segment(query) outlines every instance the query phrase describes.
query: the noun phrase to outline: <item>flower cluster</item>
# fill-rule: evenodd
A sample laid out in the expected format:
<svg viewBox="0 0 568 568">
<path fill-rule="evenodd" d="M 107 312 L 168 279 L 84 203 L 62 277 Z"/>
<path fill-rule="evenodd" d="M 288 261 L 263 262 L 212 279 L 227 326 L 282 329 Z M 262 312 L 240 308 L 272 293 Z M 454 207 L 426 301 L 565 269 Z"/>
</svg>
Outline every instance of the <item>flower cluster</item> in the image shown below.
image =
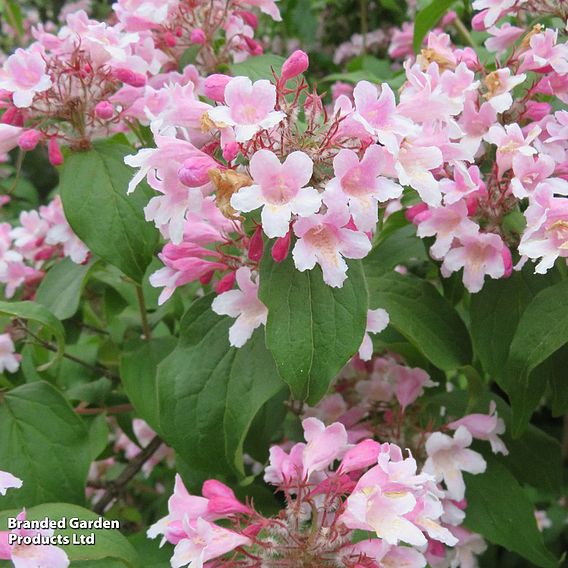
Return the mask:
<svg viewBox="0 0 568 568">
<path fill-rule="evenodd" d="M 472 435 L 464 424 L 456 425 L 454 438 L 437 431 L 429 435 L 424 448 L 427 458 L 421 470 L 412 454 L 391 443 L 380 443 L 368 438 L 351 443 L 344 423 L 335 422 L 328 426 L 313 416 L 302 421 L 305 442 L 272 447 L 263 479 L 282 493 L 285 503 L 283 510 L 276 517 L 265 517 L 255 509 L 253 503 L 244 504 L 238 501 L 230 488 L 215 480 L 204 482 L 202 496 L 190 495 L 179 476 L 168 504 L 168 515 L 149 528 L 148 537 L 163 536 L 162 541 L 176 545 L 171 566 L 178 567 L 210 562 L 210 566 L 317 566 L 376 567 L 390 565 L 402 565 L 421 568 L 427 565 L 442 566 L 447 561 L 456 566 L 468 555 L 482 552 L 485 547 L 482 538 L 461 527 L 466 506 L 462 472 L 482 473 L 487 465 L 481 455 L 470 449 Z M 474 428 L 484 417 L 465 417 Z M 355 531 L 360 531 L 364 538 L 354 539 Z M 223 527 L 215 523 L 222 519 Z"/>
</svg>

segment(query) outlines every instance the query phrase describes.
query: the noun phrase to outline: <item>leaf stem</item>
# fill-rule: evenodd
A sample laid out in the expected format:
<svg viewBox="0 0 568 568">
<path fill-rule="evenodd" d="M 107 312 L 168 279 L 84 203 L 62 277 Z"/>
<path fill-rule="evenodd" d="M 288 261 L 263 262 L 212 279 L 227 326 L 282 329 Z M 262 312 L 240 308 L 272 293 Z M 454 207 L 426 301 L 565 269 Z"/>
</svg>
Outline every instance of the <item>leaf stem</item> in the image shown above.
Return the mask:
<svg viewBox="0 0 568 568">
<path fill-rule="evenodd" d="M 151 340 L 151 330 L 148 319 L 147 314 L 142 286 L 137 284 L 136 285 L 136 291 L 141 319 L 142 323 L 143 333 L 145 340 Z"/>
</svg>

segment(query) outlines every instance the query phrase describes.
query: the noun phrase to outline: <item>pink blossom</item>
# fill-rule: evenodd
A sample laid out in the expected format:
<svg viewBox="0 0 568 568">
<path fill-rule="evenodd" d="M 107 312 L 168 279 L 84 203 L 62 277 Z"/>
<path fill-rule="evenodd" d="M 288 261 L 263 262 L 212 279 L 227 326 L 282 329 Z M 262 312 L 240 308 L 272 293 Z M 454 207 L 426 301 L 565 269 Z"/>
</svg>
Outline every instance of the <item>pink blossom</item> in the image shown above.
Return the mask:
<svg viewBox="0 0 568 568">
<path fill-rule="evenodd" d="M 558 30 L 550 29 L 546 29 L 542 33 L 534 34 L 530 39 L 530 49 L 524 52 L 521 56 L 523 60 L 520 71 L 551 68 L 559 74 L 565 76 L 568 72 L 568 45 L 564 43 L 557 44 L 558 34 Z"/>
<path fill-rule="evenodd" d="M 496 405 L 494 401 L 490 402 L 489 414 L 470 414 L 448 424 L 448 427 L 455 430 L 461 426 L 465 426 L 474 438 L 489 441 L 493 452 L 508 455 L 508 451 L 505 445 L 499 436 L 505 432 L 505 423 L 498 415 L 496 411 Z"/>
<path fill-rule="evenodd" d="M 404 22 L 401 29 L 396 29 L 394 30 L 388 50 L 388 55 L 394 59 L 402 59 L 413 54 L 413 47 L 414 25 L 412 22 Z"/>
<path fill-rule="evenodd" d="M 519 154 L 513 157 L 512 164 L 514 176 L 511 180 L 511 188 L 513 195 L 519 199 L 522 199 L 529 196 L 540 183 L 550 177 L 554 172 L 556 165 L 553 159 L 545 154 L 535 155 Z"/>
<path fill-rule="evenodd" d="M 379 333 L 387 327 L 389 323 L 389 315 L 384 309 L 380 309 L 368 310 L 367 315 L 367 324 L 365 334 L 361 345 L 358 352 L 360 358 L 364 361 L 368 361 L 372 358 L 373 350 L 373 345 L 370 337 L 370 333 Z"/>
<path fill-rule="evenodd" d="M 66 553 L 62 549 L 50 544 L 27 544 L 15 542 L 9 545 L 9 535 L 12 534 L 23 537 L 44 537 L 48 539 L 54 535 L 54 531 L 50 529 L 34 530 L 36 529 L 15 529 L 10 531 L 0 531 L 0 560 L 11 560 L 13 564 L 16 568 L 67 568 L 70 563 Z M 23 511 L 17 515 L 17 520 L 22 521 L 26 521 L 26 513 Z"/>
<path fill-rule="evenodd" d="M 486 463 L 482 456 L 473 450 L 467 449 L 472 444 L 472 436 L 465 426 L 459 426 L 452 438 L 440 432 L 434 432 L 429 436 L 425 446 L 428 457 L 424 465 L 423 471 L 432 474 L 439 481 L 444 481 L 447 488 L 447 494 L 451 499 L 460 500 L 465 497 L 465 485 L 462 474 L 462 470 L 471 474 L 479 474 L 484 472 L 486 468 Z"/>
<path fill-rule="evenodd" d="M 402 193 L 402 186 L 380 175 L 384 172 L 385 160 L 380 146 L 373 145 L 368 148 L 360 162 L 355 152 L 349 149 L 343 149 L 334 157 L 333 164 L 335 176 L 328 183 L 325 190 L 327 194 L 333 193 L 333 199 L 338 202 L 343 202 L 348 208 L 358 229 L 365 232 L 373 231 L 378 221 L 378 201 L 384 201 L 400 197 Z"/>
<path fill-rule="evenodd" d="M 303 453 L 306 445 L 303 443 L 298 443 L 291 448 L 288 454 L 280 446 L 272 446 L 269 451 L 269 464 L 265 469 L 264 478 L 265 482 L 270 483 L 277 486 L 282 484 L 286 485 L 303 477 Z"/>
<path fill-rule="evenodd" d="M 252 544 L 250 539 L 235 532 L 220 527 L 199 517 L 195 522 L 183 521 L 183 527 L 187 537 L 182 539 L 176 544 L 171 562 L 172 568 L 178 568 L 188 565 L 196 568 L 211 560 L 219 557 L 241 546 L 247 546 Z"/>
<path fill-rule="evenodd" d="M 36 51 L 26 50 L 19 48 L 8 58 L 0 72 L 0 88 L 12 93 L 14 105 L 19 108 L 26 108 L 31 106 L 35 95 L 50 88 L 52 83 L 50 78 L 46 73 L 46 64 L 40 52 Z"/>
<path fill-rule="evenodd" d="M 512 76 L 510 68 L 503 68 L 490 73 L 485 80 L 488 90 L 485 96 L 488 100 L 488 102 L 498 113 L 502 113 L 510 109 L 513 103 L 513 99 L 510 91 L 522 83 L 526 80 L 526 74 Z"/>
<path fill-rule="evenodd" d="M 430 376 L 422 368 L 413 368 L 399 365 L 393 370 L 396 381 L 396 389 L 395 391 L 396 397 L 402 408 L 404 409 L 414 402 L 418 397 L 422 395 L 424 391 L 424 387 L 432 387 L 438 384 L 430 380 Z"/>
<path fill-rule="evenodd" d="M 464 269 L 463 278 L 464 284 L 471 293 L 479 292 L 483 286 L 485 274 L 495 279 L 502 278 L 506 274 L 505 255 L 506 246 L 498 235 L 490 233 L 481 233 L 473 234 L 468 233 L 460 235 L 460 245 L 447 252 L 442 265 L 442 273 L 445 277 L 454 272 Z"/>
<path fill-rule="evenodd" d="M 487 550 L 487 544 L 481 535 L 472 532 L 460 526 L 452 527 L 452 533 L 459 539 L 458 543 L 449 554 L 452 566 L 459 566 L 463 568 L 476 568 L 479 564 L 476 557 Z"/>
<path fill-rule="evenodd" d="M 357 543 L 347 549 L 347 554 L 357 557 L 362 554 L 367 558 L 372 559 L 377 563 L 376 566 L 387 568 L 387 567 L 422 568 L 426 567 L 427 563 L 422 553 L 413 548 L 404 546 L 393 546 L 384 540 L 376 539 L 369 539 Z"/>
<path fill-rule="evenodd" d="M 524 3 L 527 0 L 475 0 L 472 4 L 473 8 L 478 11 L 485 10 L 483 20 L 486 27 L 489 27 L 495 24 L 502 16 L 510 11 L 515 5 Z"/>
<path fill-rule="evenodd" d="M 341 473 L 349 473 L 355 471 L 361 470 L 372 465 L 376 465 L 382 449 L 381 445 L 377 442 L 371 439 L 367 439 L 360 442 L 346 452 L 341 462 L 340 469 Z"/>
<path fill-rule="evenodd" d="M 478 108 L 477 103 L 470 99 L 467 99 L 459 123 L 465 134 L 461 142 L 462 146 L 466 146 L 473 156 L 478 152 L 481 142 L 491 126 L 495 124 L 497 120 L 497 112 L 489 103 L 485 102 Z"/>
<path fill-rule="evenodd" d="M 568 258 L 568 200 L 564 197 L 557 197 L 553 194 L 559 189 L 545 182 L 536 187 L 531 198 L 531 202 L 525 213 L 527 225 L 518 248 L 520 254 L 534 260 L 540 259 L 535 269 L 535 273 L 544 274 L 551 268 L 558 257 Z M 568 182 L 564 182 L 564 188 L 563 195 L 568 195 Z"/>
<path fill-rule="evenodd" d="M 0 334 L 0 372 L 6 370 L 12 373 L 16 372 L 20 365 L 21 356 L 16 353 L 14 343 L 9 333 Z M 1 492 L 2 480 L 0 476 L 0 494 L 5 494 Z M 0 472 L 1 477 L 2 472 Z"/>
<path fill-rule="evenodd" d="M 270 238 L 283 237 L 287 234 L 292 214 L 296 214 L 302 217 L 310 216 L 317 212 L 321 204 L 321 197 L 318 191 L 311 187 L 306 187 L 312 177 L 313 169 L 313 162 L 305 153 L 298 151 L 293 152 L 287 156 L 286 160 L 282 164 L 275 154 L 268 150 L 263 149 L 256 152 L 250 160 L 250 172 L 255 184 L 243 187 L 231 197 L 231 205 L 238 211 L 248 212 L 262 207 L 261 219 L 264 232 Z"/>
<path fill-rule="evenodd" d="M 234 127 L 237 142 L 245 142 L 254 137 L 256 133 L 263 129 L 271 129 L 284 119 L 286 113 L 274 110 L 276 102 L 276 87 L 266 80 L 258 80 L 253 84 L 248 77 L 235 77 L 226 85 L 224 94 L 226 105 L 220 105 L 210 110 L 208 114 L 212 121 L 220 128 L 229 126 Z"/>
<path fill-rule="evenodd" d="M 474 165 L 468 168 L 462 163 L 458 162 L 454 168 L 453 175 L 453 179 L 442 179 L 440 182 L 440 188 L 444 195 L 444 203 L 448 205 L 454 204 L 462 199 L 477 193 L 484 193 L 486 188 L 481 176 L 479 168 Z"/>
<path fill-rule="evenodd" d="M 505 172 L 511 168 L 514 157 L 519 155 L 530 156 L 536 154 L 537 151 L 531 144 L 538 136 L 542 130 L 536 125 L 525 137 L 519 125 L 515 123 L 504 126 L 496 124 L 490 128 L 489 132 L 485 135 L 485 139 L 489 142 L 497 146 L 497 153 L 496 158 L 500 176 Z"/>
<path fill-rule="evenodd" d="M 4 123 L 0 123 L 0 156 L 10 151 L 15 148 L 18 144 L 20 137 L 24 131 L 19 127 Z"/>
<path fill-rule="evenodd" d="M 280 21 L 282 20 L 278 6 L 275 4 L 280 0 L 238 0 L 238 4 L 258 7 L 262 12 L 268 15 L 275 21 Z"/>
<path fill-rule="evenodd" d="M 236 497 L 233 491 L 226 485 L 216 480 L 211 479 L 204 482 L 202 490 L 203 497 L 209 500 L 207 510 L 210 515 L 218 515 L 221 517 L 237 514 L 251 514 L 252 510 L 240 502 Z"/>
<path fill-rule="evenodd" d="M 304 473 L 308 478 L 313 472 L 325 470 L 329 466 L 337 459 L 341 457 L 347 448 L 347 433 L 343 424 L 336 422 L 327 427 L 321 421 L 313 417 L 304 419 L 302 423 L 304 431 L 304 436 L 307 443 L 303 450 L 302 460 Z"/>
<path fill-rule="evenodd" d="M 242 347 L 250 338 L 256 328 L 266 323 L 268 312 L 267 308 L 258 298 L 258 280 L 254 281 L 251 270 L 245 267 L 240 267 L 235 274 L 239 290 L 232 290 L 219 295 L 214 300 L 212 304 L 213 311 L 220 315 L 226 315 L 237 319 L 229 331 L 229 343 L 235 347 Z"/>
<path fill-rule="evenodd" d="M 317 263 L 322 268 L 324 282 L 333 287 L 342 287 L 344 281 L 347 277 L 347 265 L 344 258 L 359 259 L 367 255 L 371 248 L 371 244 L 367 236 L 363 233 L 346 228 L 349 218 L 349 213 L 342 208 L 338 210 L 332 207 L 324 214 L 318 214 L 298 219 L 294 225 L 294 231 L 298 239 L 292 253 L 296 268 L 301 271 L 313 269 Z"/>
<path fill-rule="evenodd" d="M 18 478 L 7 472 L 0 471 L 0 495 L 4 496 L 9 488 L 18 488 L 22 487 L 23 482 Z M 2 341 L 5 334 L 1 334 L 0 337 L 0 345 Z"/>
<path fill-rule="evenodd" d="M 489 52 L 497 53 L 501 53 L 507 50 L 512 45 L 525 33 L 525 29 L 509 24 L 511 23 L 504 23 L 501 27 L 493 26 L 486 31 L 492 36 L 485 41 L 485 46 Z"/>
<path fill-rule="evenodd" d="M 436 240 L 430 249 L 432 256 L 436 259 L 442 259 L 450 250 L 455 239 L 467 234 L 476 234 L 479 228 L 477 224 L 469 219 L 467 206 L 465 201 L 459 201 L 453 204 L 429 209 L 429 215 L 424 217 L 418 222 L 417 235 L 422 238 L 436 236 Z"/>
<path fill-rule="evenodd" d="M 22 133 L 18 140 L 18 146 L 24 151 L 30 151 L 34 150 L 37 146 L 42 137 L 42 133 L 40 131 L 33 129 L 29 129 Z"/>
<path fill-rule="evenodd" d="M 221 103 L 225 103 L 225 89 L 227 85 L 232 79 L 230 76 L 222 74 L 212 74 L 207 77 L 204 82 L 203 87 L 204 95 L 214 101 Z"/>
</svg>

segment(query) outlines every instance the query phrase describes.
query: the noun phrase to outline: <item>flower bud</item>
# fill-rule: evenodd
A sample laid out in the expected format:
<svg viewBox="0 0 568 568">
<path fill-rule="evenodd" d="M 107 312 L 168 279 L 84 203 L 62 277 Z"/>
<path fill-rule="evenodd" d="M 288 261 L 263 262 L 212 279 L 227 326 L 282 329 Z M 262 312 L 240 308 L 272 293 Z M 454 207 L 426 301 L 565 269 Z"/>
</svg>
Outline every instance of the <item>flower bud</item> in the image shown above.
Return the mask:
<svg viewBox="0 0 568 568">
<path fill-rule="evenodd" d="M 118 69 L 114 70 L 114 77 L 118 80 L 128 85 L 135 87 L 143 87 L 146 83 L 146 78 L 144 75 L 134 72 L 129 69 L 123 68 Z"/>
<path fill-rule="evenodd" d="M 192 158 L 185 160 L 182 167 L 178 170 L 178 177 L 182 184 L 192 188 L 200 187 L 207 184 L 210 180 L 208 172 L 216 167 L 217 165 L 215 161 L 207 156 L 203 155 L 198 157 Z"/>
<path fill-rule="evenodd" d="M 19 137 L 18 142 L 18 146 L 24 151 L 31 151 L 35 149 L 41 138 L 42 134 L 39 130 L 31 129 L 26 131 Z"/>
<path fill-rule="evenodd" d="M 257 41 L 248 37 L 245 37 L 245 42 L 247 46 L 249 53 L 254 56 L 258 56 L 263 54 L 263 48 L 261 44 Z"/>
<path fill-rule="evenodd" d="M 223 152 L 222 154 L 224 159 L 228 162 L 230 162 L 234 160 L 238 154 L 239 150 L 239 146 L 238 143 L 233 141 L 226 144 L 223 148 Z"/>
<path fill-rule="evenodd" d="M 105 120 L 112 118 L 114 112 L 114 108 L 112 104 L 108 101 L 100 101 L 95 107 L 95 115 L 99 118 Z"/>
<path fill-rule="evenodd" d="M 511 276 L 513 268 L 512 263 L 512 257 L 511 252 L 508 246 L 504 244 L 502 250 L 502 255 L 505 271 L 503 277 L 507 278 Z"/>
<path fill-rule="evenodd" d="M 200 28 L 196 28 L 191 31 L 190 37 L 190 41 L 192 44 L 201 45 L 205 44 L 207 39 L 206 36 L 205 32 Z"/>
<path fill-rule="evenodd" d="M 551 113 L 552 108 L 550 104 L 546 102 L 541 102 L 529 100 L 526 104 L 526 109 L 522 116 L 526 119 L 534 121 L 539 121 Z"/>
<path fill-rule="evenodd" d="M 206 96 L 214 101 L 221 103 L 224 103 L 225 99 L 224 96 L 225 88 L 229 81 L 231 81 L 232 77 L 222 74 L 212 74 L 205 79 L 203 86 L 203 91 Z"/>
<path fill-rule="evenodd" d="M 429 212 L 428 205 L 424 203 L 420 203 L 410 207 L 405 211 L 405 216 L 408 221 L 417 224 L 423 220 Z"/>
<path fill-rule="evenodd" d="M 206 285 L 210 283 L 214 274 L 214 271 L 209 271 L 199 277 L 199 280 L 202 285 Z"/>
<path fill-rule="evenodd" d="M 451 10 L 450 9 L 443 17 L 440 23 L 440 26 L 443 27 L 447 26 L 453 23 L 456 19 L 457 15 L 455 11 Z"/>
<path fill-rule="evenodd" d="M 221 278 L 215 287 L 215 291 L 219 294 L 229 291 L 233 288 L 236 280 L 236 272 L 232 271 L 227 274 Z"/>
<path fill-rule="evenodd" d="M 177 44 L 177 39 L 175 35 L 171 32 L 167 31 L 163 36 L 163 40 L 166 45 L 171 48 L 175 47 Z"/>
<path fill-rule="evenodd" d="M 307 54 L 301 50 L 297 50 L 289 56 L 284 63 L 282 67 L 281 77 L 281 81 L 285 82 L 305 72 L 309 65 L 309 59 Z"/>
<path fill-rule="evenodd" d="M 249 26 L 254 29 L 257 29 L 258 25 L 258 17 L 253 13 L 248 11 L 240 10 L 233 13 L 238 16 Z"/>
<path fill-rule="evenodd" d="M 287 258 L 289 250 L 291 238 L 291 231 L 287 231 L 289 232 L 283 237 L 278 238 L 272 248 L 271 254 L 274 261 L 279 263 L 283 261 Z"/>
<path fill-rule="evenodd" d="M 469 47 L 465 47 L 464 49 L 455 51 L 455 54 L 459 63 L 463 62 L 469 70 L 476 70 L 480 65 L 479 60 L 476 53 L 473 49 Z"/>
<path fill-rule="evenodd" d="M 50 162 L 53 166 L 59 166 L 63 164 L 64 158 L 58 143 L 55 138 L 51 138 L 48 143 L 48 158 Z"/>
<path fill-rule="evenodd" d="M 254 262 L 258 262 L 262 258 L 264 247 L 264 243 L 262 235 L 262 226 L 258 225 L 253 235 L 250 240 L 248 252 L 248 258 Z"/>
<path fill-rule="evenodd" d="M 22 127 L 24 122 L 22 113 L 19 109 L 14 106 L 11 106 L 5 111 L 0 119 L 0 123 L 18 127 Z"/>
<path fill-rule="evenodd" d="M 487 10 L 478 13 L 474 15 L 471 22 L 472 28 L 475 31 L 484 31 L 487 29 L 484 21 L 487 14 Z"/>
</svg>

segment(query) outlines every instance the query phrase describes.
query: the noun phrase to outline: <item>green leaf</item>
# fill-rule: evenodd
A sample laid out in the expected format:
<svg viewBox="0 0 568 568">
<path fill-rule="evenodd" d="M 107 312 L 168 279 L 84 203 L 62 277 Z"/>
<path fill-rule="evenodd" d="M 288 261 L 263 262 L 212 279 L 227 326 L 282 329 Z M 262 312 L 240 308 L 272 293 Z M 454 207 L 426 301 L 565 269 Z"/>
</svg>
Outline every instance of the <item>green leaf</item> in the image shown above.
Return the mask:
<svg viewBox="0 0 568 568">
<path fill-rule="evenodd" d="M 159 539 L 152 540 L 148 538 L 145 532 L 140 532 L 128 537 L 130 542 L 144 559 L 144 568 L 171 568 L 170 560 L 172 555 L 172 549 L 167 546 L 160 547 Z"/>
<path fill-rule="evenodd" d="M 534 564 L 543 568 L 555 568 L 558 562 L 544 544 L 542 536 L 537 527 L 534 515 L 534 507 L 521 487 L 507 468 L 490 456 L 486 456 L 488 468 L 484 474 L 476 475 L 465 474 L 467 491 L 466 496 L 468 504 L 464 525 L 471 530 L 479 533 L 488 540 L 522 556 Z"/>
<path fill-rule="evenodd" d="M 81 295 L 88 275 L 94 264 L 92 261 L 86 264 L 77 264 L 67 258 L 65 258 L 53 265 L 48 271 L 41 283 L 36 294 L 35 301 L 49 309 L 58 319 L 63 320 L 70 318 L 75 314 L 79 306 Z"/>
<path fill-rule="evenodd" d="M 60 321 L 45 307 L 29 301 L 19 302 L 6 302 L 0 301 L 0 314 L 30 321 L 37 323 L 54 337 L 56 341 L 56 353 L 54 358 L 48 363 L 42 366 L 39 370 L 44 370 L 63 357 L 65 342 L 65 331 Z"/>
<path fill-rule="evenodd" d="M 454 370 L 471 362 L 471 345 L 467 329 L 458 314 L 448 301 L 442 297 L 432 284 L 410 274 L 404 275 L 393 272 L 369 279 L 370 301 L 370 308 L 383 308 L 389 313 L 390 324 L 422 353 L 430 361 L 437 367 L 445 371 Z"/>
<path fill-rule="evenodd" d="M 137 282 L 141 282 L 144 272 L 151 261 L 158 238 L 158 231 L 145 220 L 143 209 L 152 193 L 146 183 L 142 182 L 130 197 L 126 193 L 128 184 L 135 172 L 124 164 L 124 157 L 132 152 L 131 148 L 109 141 L 98 143 L 89 151 L 71 154 L 66 159 L 61 176 L 61 196 L 66 217 L 74 231 L 93 253 L 119 268 L 122 272 Z"/>
<path fill-rule="evenodd" d="M 2 12 L 5 14 L 5 18 L 8 24 L 16 31 L 19 38 L 21 39 L 24 34 L 23 19 L 22 13 L 20 8 L 18 4 L 15 0 L 2 0 L 3 8 Z"/>
<path fill-rule="evenodd" d="M 539 292 L 523 312 L 511 344 L 507 362 L 500 384 L 510 397 L 513 410 L 513 433 L 516 437 L 523 432 L 544 390 L 548 374 L 537 367 L 568 342 L 568 304 L 565 300 L 568 296 L 568 279 Z"/>
<path fill-rule="evenodd" d="M 510 278 L 497 280 L 488 279 L 480 292 L 471 296 L 470 312 L 471 334 L 476 354 L 486 372 L 493 377 L 499 376 L 502 372 L 508 357 L 510 345 L 521 317 L 527 306 L 538 292 L 551 285 L 553 281 L 552 277 L 539 275 L 534 276 L 532 267 L 527 266 L 520 272 L 514 271 Z"/>
<path fill-rule="evenodd" d="M 273 54 L 266 54 L 256 57 L 251 57 L 244 61 L 230 65 L 230 71 L 232 76 L 245 76 L 250 78 L 253 82 L 262 79 L 273 80 L 272 68 L 278 74 L 280 74 L 281 68 L 285 60 L 283 57 Z"/>
<path fill-rule="evenodd" d="M 79 561 L 91 561 L 109 559 L 103 566 L 111 566 L 112 559 L 121 561 L 121 565 L 136 568 L 142 565 L 138 554 L 127 538 L 116 529 L 73 529 L 68 526 L 64 529 L 54 529 L 54 535 L 60 534 L 72 538 L 73 534 L 87 536 L 94 532 L 95 540 L 95 545 L 61 545 L 71 561 L 71 566 L 87 566 Z M 26 520 L 41 520 L 46 517 L 55 521 L 66 519 L 68 525 L 71 519 L 94 521 L 100 519 L 98 515 L 84 508 L 71 504 L 58 502 L 44 504 L 26 509 Z M 4 511 L 0 516 L 0 529 L 7 529 L 7 519 L 18 514 L 18 510 Z"/>
<path fill-rule="evenodd" d="M 430 4 L 419 11 L 415 19 L 414 26 L 413 47 L 416 54 L 420 50 L 423 40 L 427 34 L 436 24 L 454 2 L 456 0 L 433 0 Z"/>
<path fill-rule="evenodd" d="M 0 470 L 7 470 L 23 480 L 23 487 L 6 495 L 0 503 L 1 508 L 29 506 L 52 501 L 84 503 L 84 491 L 88 470 L 91 460 L 91 445 L 86 427 L 61 394 L 47 382 L 40 381 L 18 387 L 5 394 L 0 405 Z"/>
<path fill-rule="evenodd" d="M 120 366 L 120 375 L 124 389 L 139 416 L 145 420 L 155 431 L 159 431 L 159 423 L 157 389 L 156 379 L 158 364 L 173 350 L 177 343 L 175 337 L 160 337 L 138 344 L 136 348 L 123 354 Z"/>
<path fill-rule="evenodd" d="M 363 259 L 363 263 L 368 284 L 370 291 L 374 288 L 374 280 L 391 271 L 399 264 L 408 264 L 411 260 L 424 262 L 428 261 L 428 256 L 426 253 L 423 241 L 416 236 L 415 226 L 407 225 L 390 234 L 383 239 L 372 249 L 368 256 Z"/>
<path fill-rule="evenodd" d="M 265 346 L 263 329 L 256 330 L 251 339 L 240 349 L 230 347 L 228 340 L 228 331 L 234 320 L 216 315 L 211 309 L 212 294 L 194 302 L 181 321 L 180 339 L 176 348 L 158 367 L 158 393 L 160 413 L 160 431 L 167 443 L 173 447 L 192 468 L 209 471 L 210 475 L 232 473 L 244 475 L 242 455 L 244 441 L 254 418 L 263 405 L 283 388 L 272 358 Z"/>
<path fill-rule="evenodd" d="M 307 400 L 311 406 L 325 395 L 330 383 L 352 356 L 356 354 L 361 344 L 366 326 L 368 303 L 367 287 L 361 262 L 356 261 L 349 264 L 348 277 L 341 288 L 333 288 L 324 283 L 319 265 L 312 270 L 303 272 L 296 270 L 291 255 L 282 263 L 273 262 L 268 247 L 261 264 L 259 296 L 269 310 L 266 328 L 266 343 L 274 358 L 281 377 L 288 383 L 295 398 Z"/>
<path fill-rule="evenodd" d="M 102 453 L 106 448 L 108 444 L 110 431 L 108 425 L 106 413 L 100 414 L 91 419 L 87 419 L 86 421 L 88 429 L 91 449 L 91 461 L 95 461 Z"/>
</svg>

